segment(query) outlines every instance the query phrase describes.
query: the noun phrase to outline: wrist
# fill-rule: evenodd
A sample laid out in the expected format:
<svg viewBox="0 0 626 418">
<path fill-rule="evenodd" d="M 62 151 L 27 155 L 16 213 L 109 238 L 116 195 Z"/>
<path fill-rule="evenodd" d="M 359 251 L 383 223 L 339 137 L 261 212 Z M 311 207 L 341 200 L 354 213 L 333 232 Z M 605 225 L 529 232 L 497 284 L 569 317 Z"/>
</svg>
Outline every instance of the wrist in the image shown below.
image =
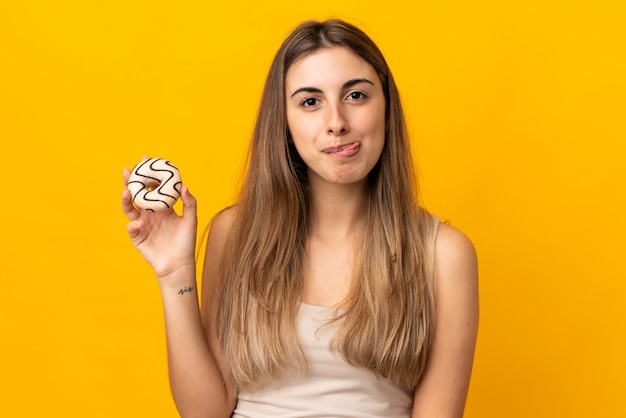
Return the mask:
<svg viewBox="0 0 626 418">
<path fill-rule="evenodd" d="M 195 289 L 196 285 L 196 271 L 195 264 L 191 265 L 185 265 L 178 267 L 175 269 L 167 272 L 157 273 L 157 279 L 162 290 L 177 290 L 189 288 Z"/>
</svg>

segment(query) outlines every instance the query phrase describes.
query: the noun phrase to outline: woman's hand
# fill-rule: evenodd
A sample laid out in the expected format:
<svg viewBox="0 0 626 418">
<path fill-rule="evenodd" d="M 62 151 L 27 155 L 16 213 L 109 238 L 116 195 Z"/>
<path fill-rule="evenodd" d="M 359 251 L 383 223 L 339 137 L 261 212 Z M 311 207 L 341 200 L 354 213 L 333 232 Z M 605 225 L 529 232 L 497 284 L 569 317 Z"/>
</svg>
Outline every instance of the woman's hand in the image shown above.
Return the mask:
<svg viewBox="0 0 626 418">
<path fill-rule="evenodd" d="M 183 271 L 192 272 L 195 279 L 195 251 L 197 228 L 197 216 L 196 201 L 184 184 L 181 189 L 181 199 L 183 203 L 183 211 L 181 217 L 172 209 L 156 212 L 138 209 L 132 204 L 130 192 L 125 189 L 122 194 L 122 209 L 128 219 L 127 230 L 132 242 L 153 269 L 161 285 L 177 285 L 177 283 L 171 283 L 175 278 L 189 275 L 177 274 Z M 127 168 L 123 172 L 124 185 L 127 184 L 130 172 Z"/>
</svg>

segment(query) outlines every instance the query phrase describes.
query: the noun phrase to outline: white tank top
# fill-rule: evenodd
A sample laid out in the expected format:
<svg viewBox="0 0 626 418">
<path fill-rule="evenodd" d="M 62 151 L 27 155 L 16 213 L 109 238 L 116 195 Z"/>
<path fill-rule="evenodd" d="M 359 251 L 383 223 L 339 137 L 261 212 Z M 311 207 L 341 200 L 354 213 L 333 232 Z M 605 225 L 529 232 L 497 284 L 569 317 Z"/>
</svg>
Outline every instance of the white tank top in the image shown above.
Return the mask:
<svg viewBox="0 0 626 418">
<path fill-rule="evenodd" d="M 411 393 L 383 379 L 377 377 L 368 370 L 350 365 L 344 361 L 340 354 L 332 352 L 329 348 L 329 343 L 336 328 L 335 324 L 323 326 L 325 321 L 333 316 L 333 309 L 305 304 L 301 304 L 297 322 L 297 334 L 308 364 L 306 376 L 294 371 L 286 372 L 280 381 L 254 391 L 240 393 L 232 418 L 302 418 L 306 417 L 343 418 L 408 418 L 411 414 L 413 398 Z"/>
</svg>

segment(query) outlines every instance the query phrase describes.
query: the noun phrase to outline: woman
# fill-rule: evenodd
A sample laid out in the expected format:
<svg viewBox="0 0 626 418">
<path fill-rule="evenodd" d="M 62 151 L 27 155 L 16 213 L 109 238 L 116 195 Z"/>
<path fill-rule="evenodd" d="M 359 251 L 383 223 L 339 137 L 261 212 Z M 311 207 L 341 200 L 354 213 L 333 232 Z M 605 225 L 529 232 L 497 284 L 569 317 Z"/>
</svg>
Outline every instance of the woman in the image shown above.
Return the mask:
<svg viewBox="0 0 626 418">
<path fill-rule="evenodd" d="M 380 50 L 361 30 L 345 22 L 334 20 L 305 23 L 294 30 L 279 49 L 267 77 L 250 149 L 247 175 L 237 204 L 219 213 L 212 221 L 202 277 L 202 307 L 199 311 L 195 279 L 196 202 L 187 189 L 182 187 L 183 214 L 146 212 L 135 209 L 126 190 L 121 203 L 129 222 L 127 228 L 132 241 L 154 269 L 162 291 L 166 326 L 170 380 L 176 405 L 182 417 L 462 417 L 469 382 L 477 330 L 478 309 L 476 256 L 472 244 L 463 234 L 437 220 L 417 205 L 417 195 L 404 117 L 395 83 Z"/>
</svg>

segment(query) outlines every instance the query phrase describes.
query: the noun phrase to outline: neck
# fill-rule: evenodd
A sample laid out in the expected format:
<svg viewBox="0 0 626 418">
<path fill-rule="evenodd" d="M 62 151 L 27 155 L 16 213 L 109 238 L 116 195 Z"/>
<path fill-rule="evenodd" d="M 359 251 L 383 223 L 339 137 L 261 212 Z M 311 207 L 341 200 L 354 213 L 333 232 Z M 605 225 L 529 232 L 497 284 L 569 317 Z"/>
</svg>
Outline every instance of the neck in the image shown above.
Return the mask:
<svg viewBox="0 0 626 418">
<path fill-rule="evenodd" d="M 311 222 L 311 231 L 312 235 L 334 238 L 342 238 L 353 237 L 360 227 L 366 212 L 367 199 L 366 180 L 359 183 L 346 185 L 325 183 L 319 185 L 314 182 L 310 183 L 312 217 Z"/>
</svg>

